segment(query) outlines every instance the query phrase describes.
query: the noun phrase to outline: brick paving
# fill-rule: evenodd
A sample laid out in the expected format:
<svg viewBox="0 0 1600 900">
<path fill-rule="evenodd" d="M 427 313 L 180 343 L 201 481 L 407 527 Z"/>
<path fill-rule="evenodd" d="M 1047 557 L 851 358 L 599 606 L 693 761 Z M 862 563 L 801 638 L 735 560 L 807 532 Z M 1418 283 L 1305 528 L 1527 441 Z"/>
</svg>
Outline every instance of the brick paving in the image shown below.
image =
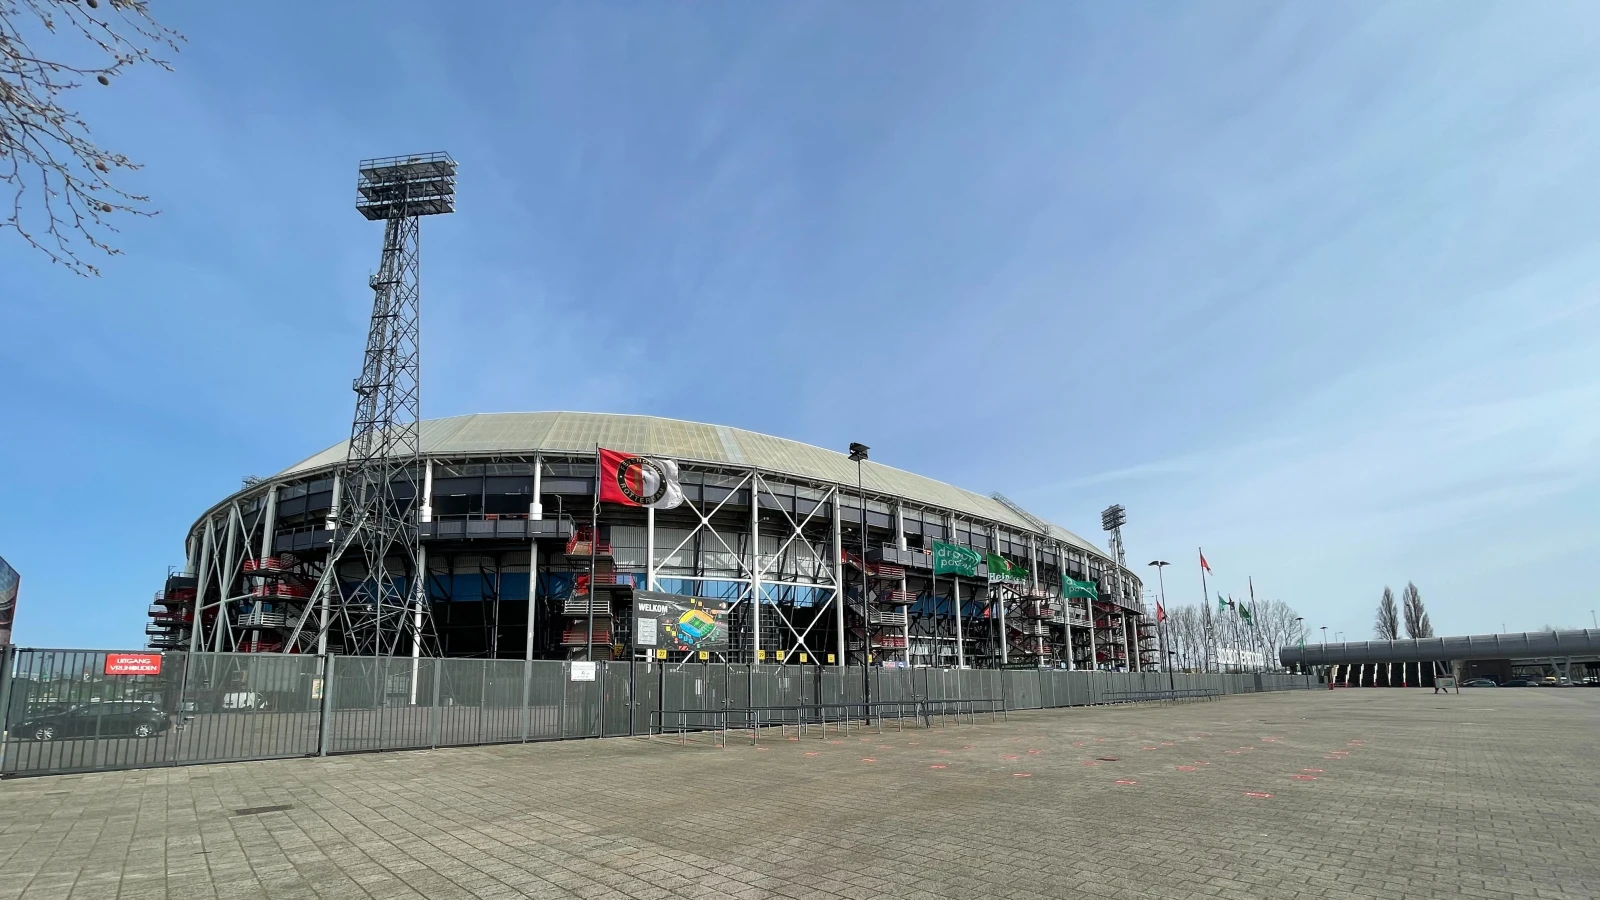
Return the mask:
<svg viewBox="0 0 1600 900">
<path fill-rule="evenodd" d="M 1067 898 L 1595 898 L 1600 882 L 1600 689 L 1482 689 L 1448 697 L 1417 690 L 1356 690 L 1256 695 L 1187 705 L 1067 709 L 1013 714 L 1009 722 L 861 735 L 731 741 L 728 749 L 633 739 L 441 750 L 12 780 L 0 784 L 0 900 L 59 898 L 512 898 Z"/>
</svg>

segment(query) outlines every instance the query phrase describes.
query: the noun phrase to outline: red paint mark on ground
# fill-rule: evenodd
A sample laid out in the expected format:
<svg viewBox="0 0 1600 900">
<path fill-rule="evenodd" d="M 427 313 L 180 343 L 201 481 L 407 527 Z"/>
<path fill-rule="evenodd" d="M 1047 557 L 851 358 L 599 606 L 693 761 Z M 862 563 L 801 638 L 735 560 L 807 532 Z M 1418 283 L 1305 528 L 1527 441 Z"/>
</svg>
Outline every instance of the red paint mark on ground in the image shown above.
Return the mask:
<svg viewBox="0 0 1600 900">
<path fill-rule="evenodd" d="M 873 758 L 862 758 L 861 761 L 865 763 L 873 763 L 877 762 L 877 759 Z"/>
<path fill-rule="evenodd" d="M 1259 740 L 1266 742 L 1276 742 L 1280 739 L 1269 737 L 1264 737 Z"/>
<path fill-rule="evenodd" d="M 809 757 L 814 757 L 820 755 L 818 751 L 808 751 L 803 754 Z"/>
<path fill-rule="evenodd" d="M 908 743 L 908 746 L 915 746 L 919 745 L 920 742 L 914 741 Z"/>
<path fill-rule="evenodd" d="M 1095 766 L 1099 765 L 1099 762 L 1092 760 L 1085 760 L 1081 763 L 1086 766 Z"/>
<path fill-rule="evenodd" d="M 1020 777 L 1024 778 L 1031 777 L 1031 773 L 1024 773 L 1019 772 L 1013 773 L 1013 777 Z"/>
<path fill-rule="evenodd" d="M 1093 739 L 1096 742 L 1104 742 L 1104 740 L 1106 739 L 1097 737 Z"/>
<path fill-rule="evenodd" d="M 946 769 L 948 765 L 942 764 L 934 764 L 929 766 L 932 769 Z"/>
<path fill-rule="evenodd" d="M 800 739 L 797 737 L 789 737 L 785 740 L 792 741 L 797 741 Z"/>
<path fill-rule="evenodd" d="M 1316 776 L 1307 774 L 1296 774 L 1291 776 L 1293 779 L 1298 780 L 1307 781 L 1316 780 Z"/>
<path fill-rule="evenodd" d="M 1245 796 L 1260 799 L 1268 799 L 1273 798 L 1274 794 L 1266 792 L 1247 791 L 1243 792 Z"/>
<path fill-rule="evenodd" d="M 1196 767 L 1194 766 L 1179 765 L 1175 767 L 1177 771 L 1196 771 Z"/>
<path fill-rule="evenodd" d="M 1002 759 L 1009 760 L 1015 760 L 1019 758 L 1018 755 L 1012 754 L 1004 754 Z"/>
<path fill-rule="evenodd" d="M 1324 772 L 1324 769 L 1318 768 L 1304 768 L 1301 772 L 1316 774 L 1320 774 Z"/>
<path fill-rule="evenodd" d="M 1158 747 L 1154 746 L 1142 746 L 1140 749 L 1143 751 L 1151 751 L 1159 749 Z"/>
<path fill-rule="evenodd" d="M 1137 780 L 1129 779 L 1118 779 L 1114 782 L 1119 785 L 1135 785 L 1139 783 Z"/>
<path fill-rule="evenodd" d="M 1031 755 L 1038 755 L 1042 753 L 1042 750 L 1036 749 L 1031 749 L 1026 752 Z"/>
<path fill-rule="evenodd" d="M 966 745 L 962 747 L 959 749 L 967 750 L 974 749 L 974 745 Z"/>
<path fill-rule="evenodd" d="M 934 752 L 941 754 L 947 754 L 951 751 L 944 749 L 939 749 Z"/>
<path fill-rule="evenodd" d="M 836 740 L 832 740 L 827 742 L 828 743 L 833 745 L 837 745 L 842 743 L 842 741 Z"/>
<path fill-rule="evenodd" d="M 1175 743 L 1170 741 L 1160 742 L 1160 747 L 1171 747 L 1175 746 Z"/>
</svg>

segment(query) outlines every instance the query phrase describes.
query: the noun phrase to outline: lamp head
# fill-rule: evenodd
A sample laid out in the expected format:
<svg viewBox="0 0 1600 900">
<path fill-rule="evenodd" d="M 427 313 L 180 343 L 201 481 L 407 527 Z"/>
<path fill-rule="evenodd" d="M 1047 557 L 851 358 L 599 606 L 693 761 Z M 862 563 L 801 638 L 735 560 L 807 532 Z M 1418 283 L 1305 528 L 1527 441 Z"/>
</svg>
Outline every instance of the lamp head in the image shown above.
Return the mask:
<svg viewBox="0 0 1600 900">
<path fill-rule="evenodd" d="M 853 461 L 861 462 L 868 459 L 868 452 L 870 448 L 864 444 L 852 442 L 849 446 L 849 458 Z"/>
</svg>

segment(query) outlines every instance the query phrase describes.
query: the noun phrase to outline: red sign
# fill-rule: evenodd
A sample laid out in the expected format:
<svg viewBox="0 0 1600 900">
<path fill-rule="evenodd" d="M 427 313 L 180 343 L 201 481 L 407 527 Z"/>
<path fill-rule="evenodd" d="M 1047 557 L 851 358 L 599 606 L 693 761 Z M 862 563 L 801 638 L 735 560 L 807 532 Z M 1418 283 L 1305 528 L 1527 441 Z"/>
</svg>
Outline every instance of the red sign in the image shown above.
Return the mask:
<svg viewBox="0 0 1600 900">
<path fill-rule="evenodd" d="M 104 675 L 160 675 L 162 658 L 160 654 L 136 653 L 108 653 L 105 660 Z"/>
</svg>

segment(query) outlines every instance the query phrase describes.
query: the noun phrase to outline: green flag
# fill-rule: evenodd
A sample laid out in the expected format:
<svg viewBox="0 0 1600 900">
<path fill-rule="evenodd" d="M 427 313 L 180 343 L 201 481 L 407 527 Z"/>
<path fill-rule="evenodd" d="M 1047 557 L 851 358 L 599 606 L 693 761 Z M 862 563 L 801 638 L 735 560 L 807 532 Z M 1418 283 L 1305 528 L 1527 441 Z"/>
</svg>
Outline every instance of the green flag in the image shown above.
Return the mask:
<svg viewBox="0 0 1600 900">
<path fill-rule="evenodd" d="M 1013 566 L 1002 556 L 993 553 L 987 555 L 988 575 L 990 581 L 1021 582 L 1028 580 L 1028 571 L 1020 565 Z"/>
<path fill-rule="evenodd" d="M 1247 604 L 1241 602 L 1238 606 L 1238 611 L 1240 616 L 1243 621 L 1253 626 L 1253 616 Z"/>
<path fill-rule="evenodd" d="M 1228 609 L 1228 604 L 1219 592 L 1218 599 L 1218 609 L 1217 611 L 1219 615 Z"/>
<path fill-rule="evenodd" d="M 979 553 L 967 547 L 937 541 L 933 542 L 933 574 L 952 574 L 976 577 L 978 566 L 982 558 Z"/>
<path fill-rule="evenodd" d="M 1063 597 L 1072 598 L 1082 598 L 1092 600 L 1097 599 L 1097 587 L 1095 581 L 1077 581 L 1063 576 L 1062 583 L 1062 591 Z"/>
</svg>

